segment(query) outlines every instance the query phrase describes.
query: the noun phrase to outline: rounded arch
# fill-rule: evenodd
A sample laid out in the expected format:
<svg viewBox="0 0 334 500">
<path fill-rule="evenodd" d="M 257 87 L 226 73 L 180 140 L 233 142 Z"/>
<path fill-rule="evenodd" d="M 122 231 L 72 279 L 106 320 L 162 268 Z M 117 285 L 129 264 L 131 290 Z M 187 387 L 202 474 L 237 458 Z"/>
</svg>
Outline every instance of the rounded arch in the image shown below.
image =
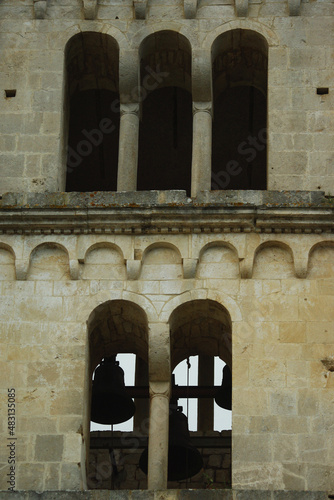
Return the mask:
<svg viewBox="0 0 334 500">
<path fill-rule="evenodd" d="M 16 254 L 14 248 L 8 244 L 0 241 L 0 249 L 7 250 L 11 255 L 14 259 L 15 261 L 16 259 Z"/>
<path fill-rule="evenodd" d="M 0 242 L 0 280 L 11 280 L 11 281 L 16 279 L 15 262 L 16 258 L 15 253 L 13 249 L 10 245 Z"/>
<path fill-rule="evenodd" d="M 200 252 L 198 265 L 196 274 L 198 278 L 223 278 L 232 279 L 239 278 L 240 274 L 240 269 L 238 253 L 237 249 L 230 243 L 222 241 L 213 241 L 203 247 Z"/>
<path fill-rule="evenodd" d="M 158 190 L 184 189 L 190 195 L 191 179 L 192 137 L 192 99 L 191 95 L 192 85 L 192 49 L 189 40 L 183 35 L 176 31 L 170 30 L 161 30 L 148 35 L 141 43 L 139 49 L 142 114 L 139 136 L 139 150 L 137 186 L 138 190 Z"/>
<path fill-rule="evenodd" d="M 242 316 L 241 311 L 236 301 L 225 293 L 214 289 L 197 289 L 193 290 L 190 290 L 170 299 L 164 306 L 160 312 L 159 319 L 162 322 L 168 323 L 171 315 L 174 309 L 187 302 L 197 300 L 204 300 L 208 299 L 217 302 L 227 310 L 231 318 L 232 323 L 242 321 Z"/>
<path fill-rule="evenodd" d="M 269 47 L 274 46 L 278 46 L 280 43 L 277 33 L 264 24 L 257 21 L 253 21 L 250 19 L 245 20 L 239 19 L 225 23 L 210 31 L 204 39 L 202 44 L 202 48 L 212 50 L 212 47 L 215 41 L 218 37 L 226 32 L 239 29 L 250 30 L 262 36 L 266 41 Z"/>
<path fill-rule="evenodd" d="M 182 256 L 180 250 L 177 246 L 172 243 L 166 241 L 162 241 L 160 242 L 155 242 L 151 244 L 150 244 L 144 249 L 142 257 L 142 261 L 144 264 L 145 259 L 149 253 L 153 250 L 162 249 L 169 249 L 173 251 L 177 254 L 179 258 L 179 262 L 181 262 Z"/>
<path fill-rule="evenodd" d="M 222 33 L 214 40 L 211 50 L 212 57 L 214 93 L 219 93 L 230 87 L 251 85 L 257 88 L 266 96 L 267 92 L 268 45 L 264 36 L 255 31 L 248 29 L 233 29 Z"/>
<path fill-rule="evenodd" d="M 29 266 L 27 278 L 29 280 L 65 280 L 70 279 L 70 275 L 69 254 L 68 250 L 65 246 L 58 242 L 46 241 L 35 246 L 30 253 L 29 260 Z"/>
<path fill-rule="evenodd" d="M 201 354 L 211 356 L 218 356 L 231 366 L 232 360 L 232 325 L 231 318 L 227 309 L 217 302 L 210 299 L 198 299 L 188 301 L 178 306 L 172 313 L 169 318 L 171 342 L 172 368 L 174 368 L 181 361 L 189 356 Z"/>
<path fill-rule="evenodd" d="M 294 257 L 292 248 L 287 243 L 275 240 L 271 240 L 260 244 L 255 250 L 253 262 L 253 278 L 266 278 L 270 279 L 291 278 L 295 276 L 294 261 Z"/>
<path fill-rule="evenodd" d="M 86 259 L 90 252 L 91 252 L 98 249 L 103 248 L 114 250 L 118 253 L 121 258 L 124 262 L 124 255 L 122 250 L 120 246 L 112 242 L 103 241 L 99 241 L 91 245 L 87 248 L 86 249 L 84 255 L 84 261 L 86 261 Z"/>
<path fill-rule="evenodd" d="M 183 275 L 182 259 L 179 250 L 174 245 L 154 243 L 146 249 L 143 256 L 140 277 L 140 279 L 147 280 L 166 280 L 181 279 Z"/>
<path fill-rule="evenodd" d="M 66 172 L 66 191 L 115 191 L 117 186 L 118 145 L 119 129 L 119 45 L 115 38 L 105 33 L 93 31 L 81 31 L 69 39 L 65 48 L 66 94 L 64 98 L 64 142 L 67 167 Z"/>
<path fill-rule="evenodd" d="M 207 250 L 212 247 L 224 247 L 232 251 L 236 256 L 239 260 L 238 250 L 233 244 L 227 241 L 218 240 L 214 240 L 209 242 L 200 249 L 199 256 L 199 261 L 201 260 L 203 253 Z"/>
<path fill-rule="evenodd" d="M 211 47 L 213 100 L 214 116 L 212 134 L 212 189 L 267 189 L 267 153 L 266 149 L 268 65 L 268 44 L 265 37 L 257 32 L 250 29 L 235 28 L 221 33 L 213 42 Z"/>
<path fill-rule="evenodd" d="M 333 278 L 334 274 L 334 241 L 329 240 L 325 240 L 317 243 L 313 245 L 309 251 L 308 263 L 307 278 L 316 279 Z"/>
<path fill-rule="evenodd" d="M 168 86 L 179 87 L 191 92 L 191 69 L 192 49 L 189 40 L 183 35 L 176 31 L 170 30 L 155 31 L 142 40 L 139 47 L 139 55 L 141 78 L 142 83 L 152 75 L 147 69 L 156 71 L 158 70 L 163 73 L 160 79 L 156 81 L 154 90 Z"/>
<path fill-rule="evenodd" d="M 148 320 L 145 311 L 139 306 L 133 302 L 122 299 L 119 300 L 115 299 L 103 303 L 97 306 L 90 314 L 87 322 L 90 357 L 90 369 L 91 373 L 103 357 L 109 357 L 123 352 L 136 354 L 147 363 L 148 361 Z"/>
<path fill-rule="evenodd" d="M 118 89 L 119 46 L 115 38 L 108 34 L 94 31 L 81 31 L 69 39 L 65 47 L 65 65 L 68 76 L 67 82 L 70 98 L 73 92 L 102 88 L 111 90 L 117 93 Z"/>
<path fill-rule="evenodd" d="M 53 249 L 57 248 L 63 251 L 64 251 L 68 258 L 69 258 L 69 252 L 67 248 L 62 244 L 58 242 L 52 241 L 47 241 L 40 243 L 33 247 L 30 253 L 30 257 L 29 257 L 31 260 L 32 255 L 43 247 L 47 247 L 51 249 Z"/>
<path fill-rule="evenodd" d="M 93 244 L 86 250 L 83 264 L 80 267 L 80 277 L 83 279 L 94 279 L 103 280 L 107 279 L 122 280 L 126 279 L 126 270 L 124 256 L 120 247 L 110 242 L 104 242 L 100 241 Z"/>
</svg>

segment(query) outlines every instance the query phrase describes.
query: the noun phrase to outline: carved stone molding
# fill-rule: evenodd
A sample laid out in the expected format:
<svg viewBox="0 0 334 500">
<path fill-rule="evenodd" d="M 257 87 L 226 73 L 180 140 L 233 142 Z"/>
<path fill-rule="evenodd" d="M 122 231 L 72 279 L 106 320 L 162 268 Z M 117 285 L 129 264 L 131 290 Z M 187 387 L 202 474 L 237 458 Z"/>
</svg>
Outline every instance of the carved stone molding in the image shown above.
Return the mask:
<svg viewBox="0 0 334 500">
<path fill-rule="evenodd" d="M 88 20 L 95 20 L 97 13 L 97 0 L 83 0 L 84 14 L 85 19 Z"/>
<path fill-rule="evenodd" d="M 46 14 L 47 6 L 47 0 L 34 0 L 34 6 L 35 18 L 38 19 L 44 19 Z"/>
<path fill-rule="evenodd" d="M 288 0 L 289 15 L 292 16 L 296 16 L 300 15 L 301 0 Z"/>
<path fill-rule="evenodd" d="M 184 10 L 185 18 L 187 19 L 191 19 L 196 17 L 198 5 L 198 0 L 184 0 Z"/>
<path fill-rule="evenodd" d="M 121 116 L 125 115 L 126 114 L 133 114 L 137 116 L 138 116 L 140 108 L 139 105 L 139 103 L 121 103 L 120 106 L 120 112 Z"/>
<path fill-rule="evenodd" d="M 134 8 L 135 16 L 136 19 L 140 19 L 144 20 L 146 18 L 147 6 L 147 0 L 134 0 L 133 3 Z"/>
<path fill-rule="evenodd" d="M 210 114 L 211 116 L 212 112 L 212 102 L 210 101 L 204 102 L 200 102 L 196 101 L 198 102 L 193 102 L 193 115 L 196 113 L 201 112 L 205 112 Z"/>
<path fill-rule="evenodd" d="M 247 17 L 248 13 L 248 0 L 235 0 L 235 3 L 236 13 L 238 17 Z"/>
</svg>

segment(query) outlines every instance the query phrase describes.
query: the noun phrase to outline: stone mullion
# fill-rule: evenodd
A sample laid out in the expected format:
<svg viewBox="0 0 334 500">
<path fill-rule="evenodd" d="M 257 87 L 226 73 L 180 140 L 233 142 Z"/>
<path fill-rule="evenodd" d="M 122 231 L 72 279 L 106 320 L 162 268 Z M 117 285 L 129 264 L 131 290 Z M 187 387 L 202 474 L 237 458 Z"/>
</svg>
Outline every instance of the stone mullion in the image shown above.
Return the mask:
<svg viewBox="0 0 334 500">
<path fill-rule="evenodd" d="M 135 103 L 129 104 L 121 104 L 120 109 L 121 109 L 120 126 L 119 149 L 118 171 L 117 186 L 117 191 L 135 191 L 137 188 L 137 175 L 138 153 L 139 125 L 139 104 Z"/>
<path fill-rule="evenodd" d="M 196 197 L 200 191 L 209 191 L 211 188 L 211 161 L 212 139 L 212 116 L 211 112 L 212 108 L 211 102 L 193 102 L 193 149 L 192 170 L 191 193 L 191 197 Z"/>
</svg>

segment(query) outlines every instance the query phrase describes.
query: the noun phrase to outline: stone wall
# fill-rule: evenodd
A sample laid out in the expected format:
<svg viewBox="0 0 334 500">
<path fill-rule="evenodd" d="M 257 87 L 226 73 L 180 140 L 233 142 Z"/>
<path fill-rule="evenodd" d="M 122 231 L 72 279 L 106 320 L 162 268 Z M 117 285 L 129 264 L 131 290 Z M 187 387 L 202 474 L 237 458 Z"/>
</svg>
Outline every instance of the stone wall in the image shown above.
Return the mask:
<svg viewBox="0 0 334 500">
<path fill-rule="evenodd" d="M 151 34 L 163 30 L 171 30 L 181 34 L 189 41 L 192 53 L 192 88 L 194 102 L 211 103 L 211 47 L 220 34 L 233 29 L 252 30 L 265 38 L 269 46 L 268 91 L 268 189 L 298 189 L 323 190 L 333 194 L 333 175 L 331 169 L 334 121 L 332 88 L 333 44 L 333 5 L 330 1 L 296 3 L 293 11 L 291 0 L 274 2 L 264 1 L 244 3 L 249 8 L 238 18 L 239 1 L 219 3 L 209 0 L 199 2 L 195 19 L 185 19 L 184 15 L 195 2 L 177 0 L 166 2 L 148 2 L 144 20 L 136 19 L 132 1 L 99 3 L 95 20 L 84 20 L 86 1 L 72 0 L 66 3 L 54 1 L 24 2 L 18 1 L 2 2 L 0 7 L 1 59 L 2 82 L 0 192 L 15 191 L 61 191 L 65 189 L 65 151 L 68 110 L 65 93 L 64 53 L 67 42 L 80 31 L 95 31 L 107 34 L 116 40 L 120 49 L 120 71 L 119 90 L 125 106 L 126 98 L 138 86 L 139 46 Z M 44 19 L 35 19 L 34 7 L 38 4 L 48 5 Z M 257 142 L 246 137 L 244 146 L 256 153 Z M 6 97 L 5 89 L 16 91 L 16 97 Z M 194 143 L 203 144 L 199 134 Z M 138 110 L 123 109 L 135 115 Z M 129 153 L 125 161 L 133 163 Z M 194 183 L 198 174 L 193 171 Z M 289 8 L 293 13 L 298 15 L 289 16 Z M 329 89 L 328 95 L 320 89 Z M 147 2 L 134 2 L 143 5 Z"/>
<path fill-rule="evenodd" d="M 147 353 L 146 334 L 150 343 L 162 347 L 161 361 L 156 376 L 162 376 L 170 348 L 172 363 L 176 363 L 190 324 L 193 345 L 221 356 L 228 356 L 229 337 L 232 342 L 233 384 L 232 485 L 236 488 L 318 490 L 333 490 L 332 450 L 333 376 L 333 257 L 332 210 L 325 199 L 318 205 L 303 201 L 303 192 L 298 204 L 260 208 L 245 204 L 186 206 L 164 203 L 149 206 L 150 223 L 144 222 L 148 209 L 145 203 L 134 208 L 118 205 L 54 209 L 37 196 L 29 211 L 22 204 L 6 203 L 1 212 L 0 292 L 1 296 L 1 405 L 6 408 L 9 388 L 14 388 L 16 401 L 16 489 L 80 489 L 86 487 L 87 424 L 89 417 L 89 336 L 99 328 L 103 339 L 105 334 L 101 312 L 110 307 L 122 322 L 111 342 L 137 338 L 139 352 Z M 1 467 L 8 470 L 7 423 L 4 418 L 1 422 Z M 140 323 L 144 337 L 126 333 L 136 321 Z M 218 332 L 227 327 L 231 317 L 231 333 L 227 330 L 222 344 Z M 7 477 L 1 476 L 1 489 L 7 489 Z M 125 214 L 127 218 L 122 230 L 117 229 Z M 205 306 L 211 311 L 209 316 L 204 316 Z M 202 222 L 210 211 L 210 222 Z M 118 307 L 123 307 L 123 316 L 119 316 Z M 85 214 L 85 223 L 80 222 L 81 214 Z M 191 327 L 198 311 L 201 315 Z M 208 323 L 213 335 L 208 336 Z"/>
</svg>

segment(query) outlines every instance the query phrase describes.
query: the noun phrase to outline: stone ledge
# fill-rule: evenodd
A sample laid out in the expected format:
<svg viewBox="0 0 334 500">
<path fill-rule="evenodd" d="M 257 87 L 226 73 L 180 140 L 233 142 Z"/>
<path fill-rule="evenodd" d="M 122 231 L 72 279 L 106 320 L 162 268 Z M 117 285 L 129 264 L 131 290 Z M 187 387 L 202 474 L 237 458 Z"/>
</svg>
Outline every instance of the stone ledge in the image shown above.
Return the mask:
<svg viewBox="0 0 334 500">
<path fill-rule="evenodd" d="M 191 206 L 195 207 L 202 206 L 254 206 L 263 208 L 280 207 L 288 207 L 292 208 L 334 206 L 334 201 L 327 199 L 322 191 L 258 191 L 250 190 L 242 191 L 238 190 L 232 191 L 203 191 L 195 198 L 188 198 L 184 190 L 170 190 L 168 191 L 142 191 L 120 192 L 66 192 L 44 193 L 4 193 L 0 202 L 0 209 L 17 208 L 55 208 L 59 209 L 74 208 L 88 208 L 92 207 L 99 208 L 149 206 Z"/>
<path fill-rule="evenodd" d="M 152 491 L 144 490 L 120 491 L 100 490 L 78 491 L 47 491 L 43 492 L 27 491 L 15 491 L 13 492 L 1 491 L 1 500 L 164 500 L 234 500 L 328 500 L 329 493 L 322 491 L 280 491 L 258 490 L 231 490 L 225 489 L 209 490 L 199 489 L 197 490 L 170 490 Z"/>
<path fill-rule="evenodd" d="M 283 192 L 247 191 L 205 192 L 201 193 L 202 198 L 191 199 L 187 197 L 185 191 L 144 191 L 138 192 L 54 193 L 6 193 L 0 202 L 0 234 L 114 234 L 138 234 L 219 233 L 241 232 L 274 233 L 334 233 L 334 202 L 319 192 Z"/>
</svg>

